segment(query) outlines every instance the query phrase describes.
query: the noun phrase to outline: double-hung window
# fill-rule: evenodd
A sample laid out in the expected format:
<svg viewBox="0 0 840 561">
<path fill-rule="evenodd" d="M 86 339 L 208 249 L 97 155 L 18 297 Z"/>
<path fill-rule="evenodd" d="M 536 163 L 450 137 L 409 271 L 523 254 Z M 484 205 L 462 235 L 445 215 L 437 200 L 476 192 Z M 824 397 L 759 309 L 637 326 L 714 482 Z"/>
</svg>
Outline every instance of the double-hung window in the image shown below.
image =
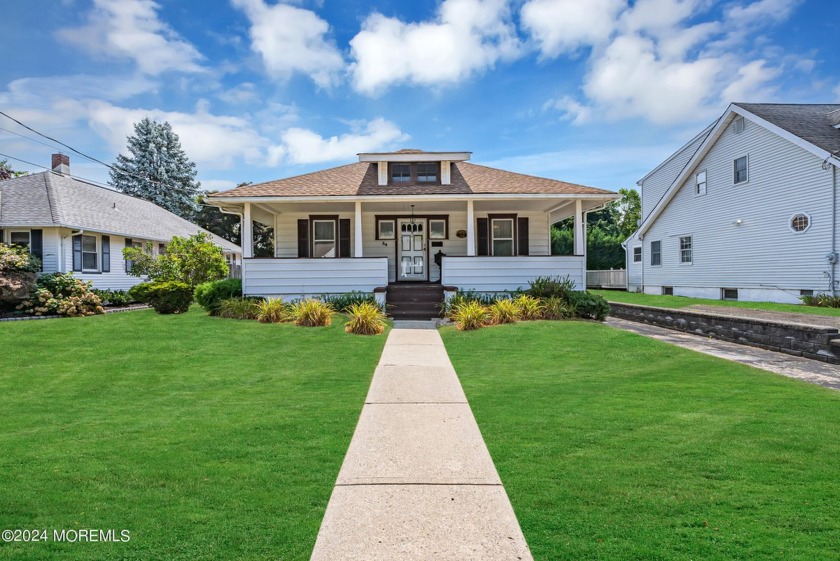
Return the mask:
<svg viewBox="0 0 840 561">
<path fill-rule="evenodd" d="M 733 175 L 734 184 L 744 183 L 748 181 L 748 159 L 747 155 L 734 160 L 733 167 L 734 177 Z"/>
<path fill-rule="evenodd" d="M 313 223 L 313 257 L 330 257 L 328 258 L 336 257 L 337 253 L 336 224 L 336 220 L 320 220 L 316 219 L 312 221 Z"/>
<path fill-rule="evenodd" d="M 679 238 L 680 262 L 682 264 L 691 264 L 693 261 L 693 242 L 691 236 L 684 236 Z"/>
<path fill-rule="evenodd" d="M 81 238 L 82 264 L 82 270 L 86 272 L 91 272 L 98 271 L 99 266 L 99 262 L 97 242 L 97 237 L 92 235 L 82 235 Z"/>
<path fill-rule="evenodd" d="M 695 195 L 705 195 L 707 190 L 707 176 L 706 171 L 702 171 L 695 174 Z"/>
<path fill-rule="evenodd" d="M 652 241 L 650 245 L 651 257 L 650 266 L 661 266 L 661 240 Z"/>
<path fill-rule="evenodd" d="M 497 256 L 514 256 L 514 218 L 495 218 L 491 220 L 492 245 L 492 255 Z"/>
<path fill-rule="evenodd" d="M 642 260 L 642 246 L 638 246 L 633 248 L 633 262 L 636 263 L 640 263 Z"/>
</svg>

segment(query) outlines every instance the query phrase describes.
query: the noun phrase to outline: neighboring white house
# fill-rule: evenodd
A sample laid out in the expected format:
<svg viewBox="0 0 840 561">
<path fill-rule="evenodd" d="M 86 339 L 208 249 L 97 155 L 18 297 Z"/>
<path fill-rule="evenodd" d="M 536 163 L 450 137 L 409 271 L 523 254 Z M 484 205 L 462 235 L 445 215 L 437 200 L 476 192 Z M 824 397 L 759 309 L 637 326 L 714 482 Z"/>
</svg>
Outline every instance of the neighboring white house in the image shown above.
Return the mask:
<svg viewBox="0 0 840 561">
<path fill-rule="evenodd" d="M 840 148 L 840 104 L 759 104 L 733 103 L 720 118 L 638 182 L 641 188 L 642 222 L 637 232 L 626 241 L 629 290 L 654 294 L 670 294 L 705 298 L 798 303 L 801 295 L 838 291 L 838 172 Z"/>
<path fill-rule="evenodd" d="M 299 176 L 247 186 L 216 194 L 208 199 L 224 211 L 243 215 L 243 288 L 247 295 L 290 297 L 382 289 L 392 283 L 440 283 L 450 288 L 491 292 L 527 287 L 528 281 L 538 276 L 570 275 L 581 288 L 585 283 L 585 245 L 583 237 L 585 214 L 619 197 L 613 192 L 471 164 L 469 152 L 426 152 L 415 149 L 388 153 L 360 153 L 359 162 Z M 575 217 L 575 256 L 551 256 L 550 224 L 571 216 Z M 275 258 L 253 258 L 252 225 L 254 220 L 275 228 Z"/>
<path fill-rule="evenodd" d="M 73 272 L 77 278 L 93 282 L 94 287 L 100 289 L 125 290 L 140 282 L 139 278 L 128 274 L 129 265 L 123 260 L 122 248 L 152 242 L 156 251 L 161 251 L 173 236 L 189 236 L 205 230 L 152 203 L 77 179 L 70 176 L 69 159 L 66 155 L 53 155 L 53 170 L 0 181 L 0 242 L 25 246 L 42 261 L 44 273 Z M 241 249 L 236 245 L 213 234 L 213 239 L 223 250 L 230 264 L 241 264 Z"/>
</svg>

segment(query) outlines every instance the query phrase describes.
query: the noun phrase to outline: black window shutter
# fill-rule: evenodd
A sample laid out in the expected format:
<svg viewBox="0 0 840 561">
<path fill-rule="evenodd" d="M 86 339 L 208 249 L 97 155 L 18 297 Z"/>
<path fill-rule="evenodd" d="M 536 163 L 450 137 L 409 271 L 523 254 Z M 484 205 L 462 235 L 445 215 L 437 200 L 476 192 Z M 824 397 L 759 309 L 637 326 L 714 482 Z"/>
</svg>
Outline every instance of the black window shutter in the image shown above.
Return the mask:
<svg viewBox="0 0 840 561">
<path fill-rule="evenodd" d="M 517 237 L 518 255 L 529 256 L 529 219 L 526 217 L 519 217 L 517 220 Z"/>
<path fill-rule="evenodd" d="M 132 266 L 132 262 L 131 261 L 126 259 L 125 262 L 125 272 L 130 274 Z M 131 238 L 125 238 L 125 248 L 129 248 L 133 247 L 133 242 Z"/>
<path fill-rule="evenodd" d="M 477 218 L 477 256 L 485 256 L 489 255 L 489 233 L 488 228 L 489 226 L 487 218 Z"/>
<path fill-rule="evenodd" d="M 73 270 L 78 272 L 82 271 L 82 243 L 81 236 L 77 235 L 72 237 L 72 255 L 73 253 L 72 266 Z"/>
<path fill-rule="evenodd" d="M 298 255 L 299 258 L 306 258 L 310 257 L 309 230 L 309 219 L 299 219 L 297 222 Z"/>
<path fill-rule="evenodd" d="M 41 270 L 43 270 L 43 230 L 39 229 L 32 229 L 30 232 L 30 253 L 36 257 L 42 262 L 42 266 Z"/>
<path fill-rule="evenodd" d="M 350 219 L 339 219 L 339 257 L 351 257 L 350 238 L 351 223 Z"/>
<path fill-rule="evenodd" d="M 0 228 L 0 243 L 4 243 L 4 232 L 2 228 Z"/>
<path fill-rule="evenodd" d="M 102 272 L 110 272 L 110 236 L 103 235 L 101 238 L 102 248 Z"/>
</svg>

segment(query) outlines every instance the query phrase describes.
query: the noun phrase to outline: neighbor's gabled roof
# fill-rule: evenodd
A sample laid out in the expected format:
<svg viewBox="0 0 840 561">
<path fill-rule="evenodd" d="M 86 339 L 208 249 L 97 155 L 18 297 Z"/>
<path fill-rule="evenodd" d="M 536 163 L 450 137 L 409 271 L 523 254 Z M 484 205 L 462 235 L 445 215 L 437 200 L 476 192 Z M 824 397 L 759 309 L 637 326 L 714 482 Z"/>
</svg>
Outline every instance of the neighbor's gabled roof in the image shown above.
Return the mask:
<svg viewBox="0 0 840 561">
<path fill-rule="evenodd" d="M 360 162 L 306 174 L 258 184 L 247 185 L 213 195 L 211 199 L 227 199 L 259 197 L 325 197 L 394 195 L 399 196 L 499 194 L 615 195 L 611 191 L 492 168 L 466 162 L 453 162 L 450 169 L 451 185 L 379 185 L 376 163 Z"/>
<path fill-rule="evenodd" d="M 840 130 L 837 129 L 839 104 L 764 104 L 732 103 L 714 125 L 698 149 L 648 216 L 644 218 L 643 222 L 635 235 L 643 236 L 672 200 L 680 188 L 735 117 L 742 116 L 754 122 L 820 158 L 840 167 Z"/>
<path fill-rule="evenodd" d="M 167 242 L 174 236 L 187 236 L 208 231 L 150 202 L 67 176 L 48 171 L 0 181 L 0 227 L 61 227 L 85 230 L 134 238 Z M 211 233 L 215 243 L 227 251 L 240 252 L 239 246 Z"/>
</svg>

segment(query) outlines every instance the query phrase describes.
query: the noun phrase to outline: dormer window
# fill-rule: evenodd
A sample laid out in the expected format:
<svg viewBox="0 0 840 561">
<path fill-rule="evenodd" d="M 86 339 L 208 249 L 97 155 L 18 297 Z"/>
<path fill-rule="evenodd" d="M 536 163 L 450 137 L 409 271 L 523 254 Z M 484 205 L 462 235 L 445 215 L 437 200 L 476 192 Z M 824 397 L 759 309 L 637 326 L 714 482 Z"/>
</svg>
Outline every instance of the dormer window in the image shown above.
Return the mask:
<svg viewBox="0 0 840 561">
<path fill-rule="evenodd" d="M 438 180 L 438 163 L 416 163 L 417 177 L 417 183 L 436 183 Z"/>
<path fill-rule="evenodd" d="M 391 169 L 391 179 L 392 183 L 407 183 L 411 181 L 411 165 L 406 163 L 393 163 L 389 166 Z"/>
</svg>

